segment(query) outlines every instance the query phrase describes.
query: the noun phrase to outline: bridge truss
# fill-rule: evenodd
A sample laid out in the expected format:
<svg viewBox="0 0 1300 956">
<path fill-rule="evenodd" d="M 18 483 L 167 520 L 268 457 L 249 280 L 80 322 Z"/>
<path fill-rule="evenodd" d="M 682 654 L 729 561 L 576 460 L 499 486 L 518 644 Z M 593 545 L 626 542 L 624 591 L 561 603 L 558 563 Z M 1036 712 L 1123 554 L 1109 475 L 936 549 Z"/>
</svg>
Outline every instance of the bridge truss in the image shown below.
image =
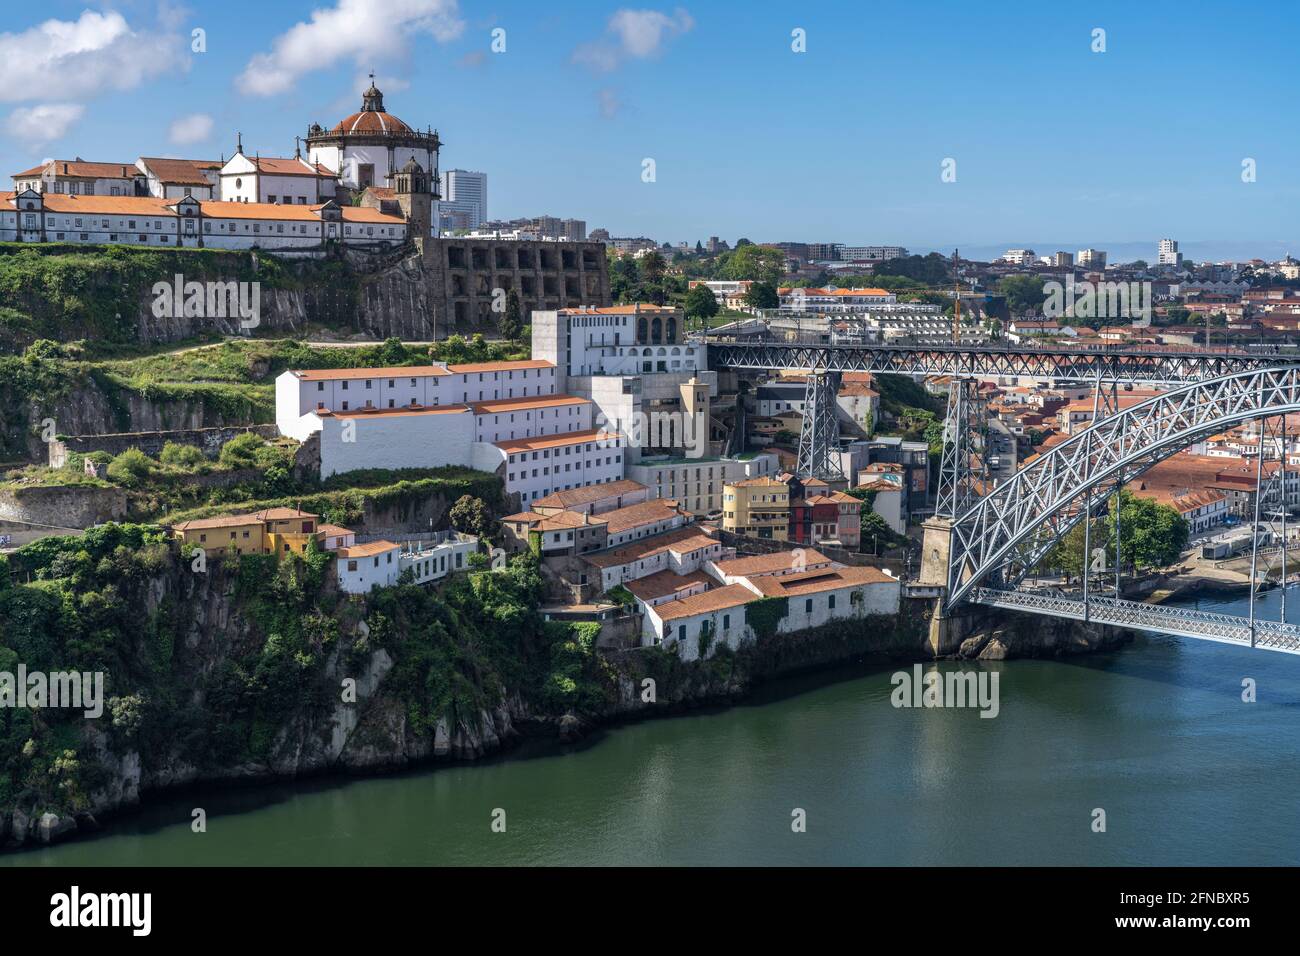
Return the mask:
<svg viewBox="0 0 1300 956">
<path fill-rule="evenodd" d="M 819 343 L 759 342 L 712 337 L 708 341 L 708 362 L 711 369 L 861 372 L 915 376 L 950 376 L 965 378 L 1026 377 L 1044 381 L 1107 382 L 1122 386 L 1183 383 L 1217 377 L 1236 371 L 1267 368 L 1279 364 L 1276 356 L 1224 351 L 1218 352 L 1166 349 L 1073 349 L 1068 347 L 847 345 L 830 345 Z"/>
<path fill-rule="evenodd" d="M 1115 597 L 1102 599 L 1091 588 L 1096 553 L 1088 540 L 1092 516 L 1101 512 L 1126 484 L 1162 460 L 1202 438 L 1248 420 L 1261 420 L 1261 449 L 1285 446 L 1285 414 L 1300 412 L 1300 366 L 1241 372 L 1188 384 L 1122 410 L 1114 408 L 1114 390 L 1098 386 L 1093 424 L 1029 463 L 980 499 L 966 504 L 954 497 L 948 505 L 950 533 L 946 606 L 951 608 L 966 600 L 1126 626 L 1145 627 L 1119 597 L 1122 534 L 1115 532 Z M 1285 494 L 1287 471 L 1284 453 L 1278 468 L 1265 478 L 1262 453 L 1256 458 L 1250 612 L 1233 635 L 1251 634 L 1251 646 L 1263 646 L 1256 639 L 1273 625 L 1254 619 L 1261 537 L 1268 526 L 1280 527 L 1280 547 L 1273 555 L 1281 559 L 1283 581 L 1288 573 Z M 1057 595 L 1054 603 L 1009 597 L 1047 554 L 1080 522 L 1086 522 L 1083 591 L 1079 600 Z M 1199 632 L 1185 626 L 1180 634 L 1219 639 L 1208 625 Z M 1156 611 L 1142 611 L 1140 617 L 1157 621 Z M 1189 620 L 1200 612 L 1186 612 L 1179 620 Z"/>
</svg>

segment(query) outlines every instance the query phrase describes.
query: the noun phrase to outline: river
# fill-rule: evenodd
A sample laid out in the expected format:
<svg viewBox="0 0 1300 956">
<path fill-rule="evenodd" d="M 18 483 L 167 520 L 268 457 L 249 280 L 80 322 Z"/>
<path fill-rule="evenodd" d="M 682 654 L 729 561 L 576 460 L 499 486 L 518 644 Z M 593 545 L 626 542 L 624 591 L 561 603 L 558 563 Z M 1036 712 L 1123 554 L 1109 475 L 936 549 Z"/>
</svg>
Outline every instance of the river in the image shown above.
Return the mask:
<svg viewBox="0 0 1300 956">
<path fill-rule="evenodd" d="M 1300 657 L 1155 635 L 1142 635 L 1120 651 L 1060 661 L 1017 661 L 979 665 L 999 672 L 1000 713 L 983 720 L 977 710 L 895 709 L 890 703 L 892 667 L 873 666 L 775 682 L 738 706 L 610 728 L 571 748 L 529 741 L 503 758 L 389 776 L 192 793 L 150 802 L 140 812 L 113 819 L 103 834 L 46 849 L 0 855 L 1 865 L 101 865 L 746 864 L 1239 865 L 1300 863 Z M 1244 598 L 1200 603 L 1244 613 Z M 207 811 L 207 832 L 191 831 L 194 807 Z M 1242 702 L 1244 678 L 1256 681 L 1258 703 Z M 1093 809 L 1105 809 L 1106 833 L 1092 832 Z M 792 811 L 806 812 L 806 832 L 792 832 Z M 1276 613 L 1278 593 L 1264 597 L 1260 614 Z M 505 833 L 491 829 L 497 809 L 504 810 Z"/>
</svg>

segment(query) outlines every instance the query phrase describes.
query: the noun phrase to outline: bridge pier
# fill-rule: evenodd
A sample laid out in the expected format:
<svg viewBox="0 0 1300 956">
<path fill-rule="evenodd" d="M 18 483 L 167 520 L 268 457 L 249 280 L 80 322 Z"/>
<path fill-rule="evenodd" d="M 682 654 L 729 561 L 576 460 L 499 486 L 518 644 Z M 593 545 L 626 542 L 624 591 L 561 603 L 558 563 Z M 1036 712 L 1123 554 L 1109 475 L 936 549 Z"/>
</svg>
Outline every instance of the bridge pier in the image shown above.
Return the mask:
<svg viewBox="0 0 1300 956">
<path fill-rule="evenodd" d="M 945 608 L 951 546 L 951 520 L 942 516 L 934 516 L 923 523 L 923 542 L 918 583 L 924 586 L 943 588 L 944 595 L 933 600 L 927 642 L 931 652 L 936 658 L 954 654 L 970 634 L 974 616 L 969 608 L 961 608 L 952 614 Z"/>
</svg>

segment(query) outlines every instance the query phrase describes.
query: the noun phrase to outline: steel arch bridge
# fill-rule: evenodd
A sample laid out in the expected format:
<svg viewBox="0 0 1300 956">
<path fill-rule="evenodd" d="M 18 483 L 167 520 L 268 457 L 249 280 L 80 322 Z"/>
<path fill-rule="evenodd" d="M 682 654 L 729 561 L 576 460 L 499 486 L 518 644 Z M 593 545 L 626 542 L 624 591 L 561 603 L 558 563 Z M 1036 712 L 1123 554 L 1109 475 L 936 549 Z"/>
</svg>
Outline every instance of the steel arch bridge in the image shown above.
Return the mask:
<svg viewBox="0 0 1300 956">
<path fill-rule="evenodd" d="M 1300 653 L 1300 626 L 1255 620 L 1253 574 L 1250 619 L 1088 596 L 1086 573 L 1083 601 L 1017 591 L 1016 586 L 1070 529 L 1092 514 L 1129 481 L 1197 440 L 1247 420 L 1272 418 L 1300 411 L 1300 365 L 1243 371 L 1188 384 L 1107 416 L 1034 460 L 982 498 L 967 501 L 950 520 L 945 608 L 951 609 L 964 601 L 1289 652 Z M 1257 473 L 1255 524 L 1258 528 L 1261 487 Z"/>
</svg>

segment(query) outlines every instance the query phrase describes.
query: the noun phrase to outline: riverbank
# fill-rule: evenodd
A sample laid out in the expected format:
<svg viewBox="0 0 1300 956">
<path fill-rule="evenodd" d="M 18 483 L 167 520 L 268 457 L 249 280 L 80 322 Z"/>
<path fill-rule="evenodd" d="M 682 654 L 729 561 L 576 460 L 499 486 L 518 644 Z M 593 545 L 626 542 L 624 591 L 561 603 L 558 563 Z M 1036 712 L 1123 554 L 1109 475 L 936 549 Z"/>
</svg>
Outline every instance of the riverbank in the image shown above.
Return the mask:
<svg viewBox="0 0 1300 956">
<path fill-rule="evenodd" d="M 547 710 L 534 695 L 503 686 L 495 703 L 485 701 L 475 713 L 422 721 L 404 698 L 401 642 L 386 649 L 371 647 L 370 614 L 353 610 L 343 624 L 318 686 L 338 686 L 351 673 L 356 681 L 357 704 L 293 708 L 261 746 L 263 758 L 242 751 L 236 759 L 204 764 L 185 759 L 179 749 L 126 738 L 88 723 L 84 730 L 97 771 L 85 779 L 100 781 L 79 807 L 48 806 L 48 797 L 21 794 L 0 816 L 0 839 L 6 847 L 46 845 L 102 829 L 108 822 L 173 793 L 206 793 L 231 787 L 278 785 L 315 778 L 381 775 L 508 754 L 529 738 L 569 744 L 622 724 L 734 706 L 774 681 L 853 668 L 934 660 L 926 640 L 930 609 L 925 602 L 907 602 L 900 616 L 836 622 L 811 631 L 770 635 L 732 652 L 724 648 L 703 661 L 687 662 L 660 648 L 641 648 L 600 655 L 595 667 L 608 691 L 600 705 Z M 1015 657 L 1057 657 L 1114 648 L 1125 638 L 1062 621 L 988 619 L 952 658 L 995 662 Z M 237 633 L 248 625 L 218 573 L 190 596 L 205 622 L 220 620 Z M 228 667 L 229 648 L 195 646 L 196 655 L 179 657 L 188 682 L 199 672 Z"/>
<path fill-rule="evenodd" d="M 669 719 L 631 719 L 599 726 L 576 744 L 528 735 L 490 757 L 362 777 L 333 774 L 250 787 L 193 787 L 158 793 L 95 837 L 0 856 L 0 866 L 157 866 L 912 865 L 1234 865 L 1245 851 L 1250 864 L 1288 865 L 1297 862 L 1292 795 L 1299 786 L 1300 676 L 1291 657 L 1199 641 L 1140 634 L 1120 652 L 979 664 L 1000 677 L 1001 710 L 993 720 L 970 708 L 895 708 L 890 701 L 895 663 L 866 661 L 763 682 L 735 702 L 678 711 Z M 1266 689 L 1256 704 L 1241 701 L 1242 667 Z M 1092 809 L 1105 807 L 1109 833 L 1094 833 Z M 794 808 L 807 812 L 806 832 L 791 832 Z M 926 667 L 944 673 L 972 665 L 942 660 Z M 206 811 L 207 833 L 192 830 L 193 809 Z M 506 829 L 491 827 L 496 810 Z"/>
</svg>

